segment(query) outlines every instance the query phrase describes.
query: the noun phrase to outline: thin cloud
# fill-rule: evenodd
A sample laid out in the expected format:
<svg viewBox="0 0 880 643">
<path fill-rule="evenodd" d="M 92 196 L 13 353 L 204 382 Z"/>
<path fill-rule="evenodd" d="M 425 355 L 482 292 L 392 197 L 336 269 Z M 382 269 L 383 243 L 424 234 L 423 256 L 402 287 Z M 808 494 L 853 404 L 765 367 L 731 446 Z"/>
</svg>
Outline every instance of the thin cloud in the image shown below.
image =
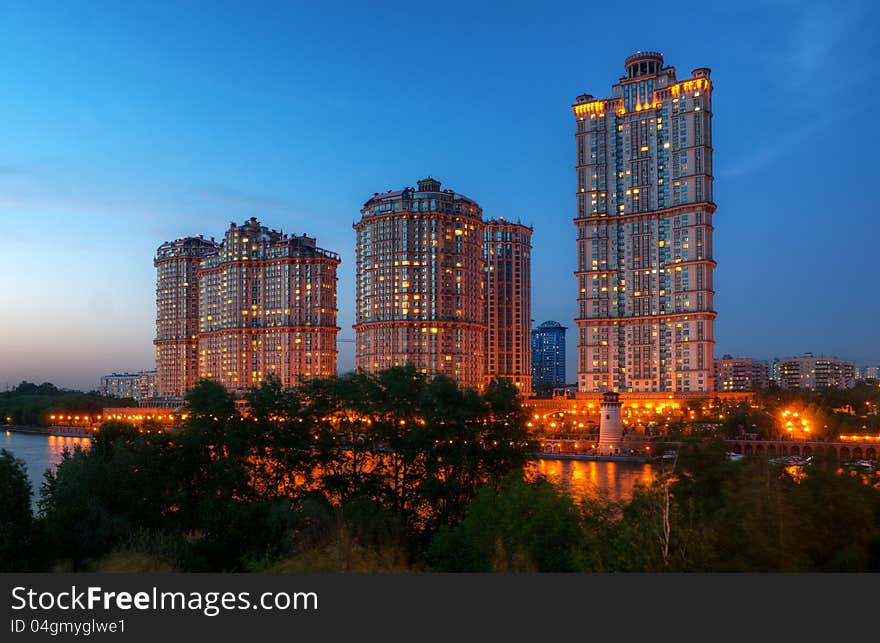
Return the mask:
<svg viewBox="0 0 880 643">
<path fill-rule="evenodd" d="M 97 216 L 103 216 L 114 219 L 125 218 L 137 221 L 142 220 L 148 220 L 155 216 L 155 211 L 134 209 L 108 199 L 91 199 L 61 194 L 53 195 L 46 193 L 41 194 L 35 189 L 24 190 L 4 191 L 0 192 L 0 210 L 16 212 L 38 210 L 52 212 L 74 212 Z"/>
<path fill-rule="evenodd" d="M 161 201 L 178 203 L 173 194 L 162 194 L 161 190 L 155 190 L 147 197 L 132 193 L 118 184 L 106 185 L 84 181 L 75 181 L 70 177 L 37 173 L 28 168 L 0 164 L 0 180 L 5 179 L 9 182 L 0 186 L 0 217 L 7 218 L 11 215 L 21 215 L 25 213 L 74 213 L 116 221 L 126 221 L 140 225 L 149 225 L 161 219 L 179 219 L 181 207 L 174 205 L 161 205 Z"/>
<path fill-rule="evenodd" d="M 837 62 L 837 53 L 844 49 L 854 33 L 863 27 L 869 6 L 861 2 L 817 3 L 805 4 L 800 1 L 792 3 L 783 3 L 785 12 L 792 17 L 789 30 L 778 37 L 779 48 L 769 50 L 764 57 L 766 64 L 785 85 L 788 90 L 803 89 L 821 80 L 823 97 L 827 97 L 830 91 L 840 91 L 855 81 L 849 80 L 828 85 L 825 78 L 835 78 L 824 74 Z M 809 100 L 813 96 L 805 95 L 802 100 Z"/>
<path fill-rule="evenodd" d="M 305 213 L 292 202 L 281 199 L 248 193 L 223 187 L 213 186 L 201 186 L 193 189 L 193 194 L 200 198 L 219 203 L 235 208 L 247 210 L 262 210 L 299 217 L 304 217 Z"/>
<path fill-rule="evenodd" d="M 787 154 L 800 143 L 829 125 L 833 119 L 829 117 L 816 121 L 811 121 L 810 124 L 792 131 L 787 134 L 758 146 L 758 151 L 734 160 L 728 165 L 719 167 L 718 178 L 728 179 L 750 174 L 770 165 Z"/>
<path fill-rule="evenodd" d="M 32 174 L 31 170 L 22 166 L 6 163 L 0 163 L 0 179 L 15 178 L 19 178 L 29 176 Z"/>
<path fill-rule="evenodd" d="M 832 5 L 816 5 L 800 14 L 790 35 L 790 44 L 788 50 L 782 55 L 782 61 L 789 73 L 784 76 L 796 84 L 803 85 L 816 82 L 818 74 L 828 62 L 836 48 L 845 43 L 849 35 L 858 28 L 864 12 L 862 6 L 855 4 L 836 3 Z"/>
<path fill-rule="evenodd" d="M 46 235 L 38 230 L 30 230 L 23 235 L 21 226 L 13 227 L 0 223 L 0 237 L 8 244 L 15 246 L 40 247 L 45 246 L 46 240 Z M 76 239 L 61 235 L 52 236 L 52 246 L 56 249 L 64 249 L 79 252 L 93 252 L 100 249 L 100 246 L 85 239 Z M 5 209 L 0 205 L 0 213 Z"/>
<path fill-rule="evenodd" d="M 733 178 L 752 173 L 770 166 L 806 140 L 834 124 L 835 120 L 859 110 L 852 106 L 842 109 L 836 108 L 833 115 L 821 112 L 821 105 L 842 96 L 856 84 L 878 74 L 872 69 L 846 75 L 830 73 L 841 63 L 838 54 L 863 25 L 867 10 L 863 3 L 813 4 L 805 7 L 799 2 L 782 4 L 792 18 L 789 31 L 780 35 L 779 48 L 761 57 L 769 73 L 781 81 L 777 95 L 765 97 L 771 101 L 784 101 L 788 109 L 801 112 L 803 117 L 788 123 L 806 123 L 789 130 L 772 130 L 765 132 L 761 140 L 752 142 L 751 149 L 756 150 L 733 160 L 729 165 L 719 167 L 719 178 Z M 814 87 L 821 80 L 821 101 L 816 101 Z"/>
</svg>

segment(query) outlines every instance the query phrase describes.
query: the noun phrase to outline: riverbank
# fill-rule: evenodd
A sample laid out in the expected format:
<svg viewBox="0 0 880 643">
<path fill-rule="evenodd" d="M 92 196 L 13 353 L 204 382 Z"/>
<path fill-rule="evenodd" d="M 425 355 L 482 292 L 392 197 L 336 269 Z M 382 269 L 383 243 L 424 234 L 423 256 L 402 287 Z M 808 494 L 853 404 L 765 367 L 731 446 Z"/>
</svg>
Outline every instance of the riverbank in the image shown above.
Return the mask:
<svg viewBox="0 0 880 643">
<path fill-rule="evenodd" d="M 36 435 L 41 435 L 61 437 L 68 437 L 91 438 L 94 432 L 84 427 L 57 426 L 39 427 L 4 426 L 4 430 L 8 432 L 22 433 Z"/>
<path fill-rule="evenodd" d="M 601 491 L 614 501 L 628 500 L 637 484 L 650 484 L 657 469 L 650 464 L 621 459 L 615 461 L 566 457 L 574 454 L 546 453 L 543 458 L 536 456 L 529 461 L 526 467 L 528 475 L 541 475 L 579 500 L 593 498 Z M 55 436 L 38 433 L 32 430 L 12 431 L 10 426 L 0 432 L 0 448 L 5 448 L 24 461 L 28 467 L 35 503 L 46 469 L 53 469 L 62 460 L 64 449 L 89 448 L 90 440 L 74 436 Z"/>
<path fill-rule="evenodd" d="M 608 455 L 571 452 L 542 452 L 534 456 L 538 459 L 591 461 L 600 462 L 621 462 L 641 464 L 651 463 L 659 460 L 660 458 L 644 455 Z M 92 437 L 93 432 L 82 427 L 64 427 L 60 426 L 36 427 L 6 426 L 5 430 L 11 432 L 62 437 L 71 437 L 88 438 Z"/>
<path fill-rule="evenodd" d="M 540 452 L 536 457 L 539 459 L 558 460 L 574 460 L 585 461 L 608 462 L 622 462 L 643 464 L 655 462 L 660 460 L 660 458 L 643 455 L 606 455 L 583 453 Z"/>
</svg>

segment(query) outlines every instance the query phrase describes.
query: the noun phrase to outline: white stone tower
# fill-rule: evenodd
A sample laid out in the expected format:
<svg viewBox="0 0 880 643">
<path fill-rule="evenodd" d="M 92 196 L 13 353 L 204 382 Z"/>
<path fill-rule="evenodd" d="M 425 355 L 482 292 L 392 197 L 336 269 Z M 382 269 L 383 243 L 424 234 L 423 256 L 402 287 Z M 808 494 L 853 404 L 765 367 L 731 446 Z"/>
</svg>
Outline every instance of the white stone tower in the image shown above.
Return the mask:
<svg viewBox="0 0 880 643">
<path fill-rule="evenodd" d="M 618 393 L 609 391 L 604 393 L 601 405 L 600 428 L 598 452 L 604 455 L 620 453 L 622 443 L 623 431 L 621 415 L 621 404 Z"/>
</svg>

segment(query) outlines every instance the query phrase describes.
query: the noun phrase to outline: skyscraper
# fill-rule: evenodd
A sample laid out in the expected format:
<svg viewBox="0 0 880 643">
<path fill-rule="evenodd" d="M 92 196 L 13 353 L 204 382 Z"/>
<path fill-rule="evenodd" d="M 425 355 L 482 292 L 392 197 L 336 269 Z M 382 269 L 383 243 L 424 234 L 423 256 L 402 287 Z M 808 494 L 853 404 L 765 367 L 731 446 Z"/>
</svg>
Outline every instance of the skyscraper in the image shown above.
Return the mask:
<svg viewBox="0 0 880 643">
<path fill-rule="evenodd" d="M 157 377 L 161 397 L 182 397 L 200 377 L 212 379 L 232 390 L 253 387 L 271 373 L 277 375 L 285 386 L 292 386 L 304 378 L 329 376 L 336 373 L 336 269 L 340 261 L 336 254 L 317 247 L 315 238 L 280 233 L 264 226 L 253 217 L 241 225 L 231 224 L 221 245 L 197 236 L 160 245 L 155 263 L 158 275 L 157 302 Z"/>
<path fill-rule="evenodd" d="M 546 321 L 531 332 L 532 374 L 532 386 L 536 390 L 540 387 L 562 387 L 566 385 L 566 327 L 555 321 Z"/>
<path fill-rule="evenodd" d="M 485 379 L 487 383 L 492 379 L 508 379 L 523 393 L 531 391 L 531 327 L 530 260 L 532 228 L 499 218 L 487 221 L 483 237 L 483 253 L 485 264 L 485 320 L 487 328 L 485 346 L 486 366 Z"/>
<path fill-rule="evenodd" d="M 198 271 L 199 293 L 199 375 L 222 383 L 230 390 L 247 388 L 257 385 L 270 374 L 278 376 L 284 386 L 293 386 L 303 379 L 336 375 L 336 336 L 339 330 L 336 324 L 336 271 L 340 261 L 338 255 L 318 247 L 315 238 L 282 233 L 268 228 L 252 217 L 242 225 L 231 224 L 217 252 L 204 258 Z"/>
<path fill-rule="evenodd" d="M 441 183 L 429 177 L 418 182 L 418 187 L 374 194 L 363 206 L 360 221 L 353 225 L 357 235 L 357 252 L 356 368 L 369 372 L 409 363 L 428 375 L 445 374 L 465 386 L 478 388 L 483 384 L 485 339 L 483 237 L 482 210 L 476 202 L 451 190 L 441 190 Z"/>
<path fill-rule="evenodd" d="M 712 198 L 711 82 L 709 68 L 696 68 L 688 79 L 677 80 L 675 67 L 665 66 L 662 53 L 638 52 L 625 60 L 626 74 L 612 87 L 611 98 L 597 99 L 587 94 L 578 96 L 573 107 L 576 127 L 577 208 L 578 358 L 578 385 L 580 391 L 712 391 L 714 375 L 713 297 L 712 218 L 715 208 Z"/>
<path fill-rule="evenodd" d="M 217 251 L 219 245 L 200 236 L 182 238 L 164 243 L 158 248 L 154 264 L 157 271 L 156 301 L 157 305 L 156 338 L 154 342 L 156 349 L 157 383 L 158 395 L 162 397 L 181 397 L 198 381 L 198 339 L 199 325 L 197 272 L 202 258 Z"/>
</svg>

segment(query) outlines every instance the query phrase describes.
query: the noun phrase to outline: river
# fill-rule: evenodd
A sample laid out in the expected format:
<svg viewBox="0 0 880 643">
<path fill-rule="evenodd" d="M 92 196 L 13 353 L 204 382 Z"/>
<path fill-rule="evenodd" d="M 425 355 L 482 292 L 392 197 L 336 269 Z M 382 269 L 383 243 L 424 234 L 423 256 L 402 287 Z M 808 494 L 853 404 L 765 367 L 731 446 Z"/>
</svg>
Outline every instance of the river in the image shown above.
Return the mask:
<svg viewBox="0 0 880 643">
<path fill-rule="evenodd" d="M 566 490 L 577 500 L 593 498 L 601 491 L 605 492 L 611 501 L 629 500 L 638 484 L 648 485 L 653 481 L 656 470 L 651 464 L 622 462 L 541 459 L 529 464 L 529 472 L 540 474 L 552 483 Z"/>
<path fill-rule="evenodd" d="M 76 446 L 87 448 L 91 441 L 87 438 L 50 436 L 6 431 L 0 434 L 0 449 L 5 449 L 12 453 L 15 457 L 25 462 L 35 498 L 39 493 L 39 489 L 44 479 L 44 474 L 47 468 L 54 468 L 61 460 L 64 449 L 74 450 Z"/>
<path fill-rule="evenodd" d="M 599 490 L 604 490 L 610 500 L 625 500 L 631 497 L 636 484 L 649 484 L 653 478 L 654 470 L 651 465 L 619 462 L 542 459 L 529 464 L 529 473 L 543 475 L 552 483 L 566 490 L 577 499 L 594 497 Z M 36 499 L 46 468 L 55 467 L 60 462 L 64 448 L 72 450 L 77 446 L 88 448 L 90 441 L 86 438 L 49 436 L 5 431 L 0 436 L 0 449 L 6 449 L 25 462 L 31 482 L 33 491 Z"/>
</svg>

